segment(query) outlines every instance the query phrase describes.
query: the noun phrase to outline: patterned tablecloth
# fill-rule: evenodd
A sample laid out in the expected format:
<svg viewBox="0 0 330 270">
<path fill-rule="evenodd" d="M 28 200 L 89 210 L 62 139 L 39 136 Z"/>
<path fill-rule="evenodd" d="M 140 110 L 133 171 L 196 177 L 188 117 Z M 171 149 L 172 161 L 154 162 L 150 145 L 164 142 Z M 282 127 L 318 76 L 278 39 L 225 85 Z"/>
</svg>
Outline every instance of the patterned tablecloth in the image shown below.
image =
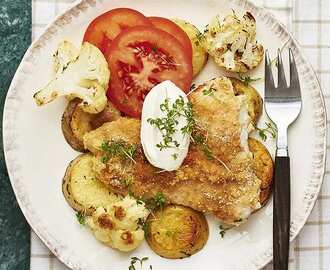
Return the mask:
<svg viewBox="0 0 330 270">
<path fill-rule="evenodd" d="M 256 4 L 264 7 L 270 11 L 290 29 L 298 40 L 317 73 L 319 77 L 324 93 L 327 106 L 330 106 L 330 0 L 251 0 Z M 330 164 L 327 163 L 324 183 L 313 211 L 306 224 L 299 235 L 291 246 L 290 265 L 290 269 L 305 270 L 330 269 Z M 45 27 L 55 16 L 63 11 L 73 4 L 75 0 L 32 0 L 33 39 L 37 38 L 42 32 Z M 32 244 L 31 257 L 31 270 L 68 270 L 61 262 L 59 262 L 43 244 L 33 232 L 31 235 Z M 264 269 L 272 269 L 271 264 Z M 327 148 L 329 152 L 330 146 L 330 139 Z"/>
</svg>

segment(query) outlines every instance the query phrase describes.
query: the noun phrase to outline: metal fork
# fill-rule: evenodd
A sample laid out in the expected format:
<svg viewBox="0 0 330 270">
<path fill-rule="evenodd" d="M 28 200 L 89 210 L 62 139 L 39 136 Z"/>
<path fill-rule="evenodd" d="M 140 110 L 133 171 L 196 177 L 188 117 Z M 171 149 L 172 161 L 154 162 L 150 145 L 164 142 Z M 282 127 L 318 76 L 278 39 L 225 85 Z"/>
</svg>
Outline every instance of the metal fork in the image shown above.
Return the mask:
<svg viewBox="0 0 330 270">
<path fill-rule="evenodd" d="M 273 224 L 273 248 L 274 270 L 284 270 L 288 269 L 289 246 L 290 226 L 290 162 L 288 150 L 288 143 L 287 132 L 288 128 L 297 118 L 301 110 L 302 103 L 300 87 L 298 74 L 292 50 L 289 48 L 290 74 L 290 85 L 288 86 L 285 76 L 280 49 L 278 52 L 277 60 L 278 78 L 278 85 L 275 87 L 272 71 L 271 63 L 268 52 L 266 50 L 265 73 L 265 109 L 268 116 L 277 128 L 277 145 L 275 161 L 274 182 L 274 201 Z"/>
</svg>

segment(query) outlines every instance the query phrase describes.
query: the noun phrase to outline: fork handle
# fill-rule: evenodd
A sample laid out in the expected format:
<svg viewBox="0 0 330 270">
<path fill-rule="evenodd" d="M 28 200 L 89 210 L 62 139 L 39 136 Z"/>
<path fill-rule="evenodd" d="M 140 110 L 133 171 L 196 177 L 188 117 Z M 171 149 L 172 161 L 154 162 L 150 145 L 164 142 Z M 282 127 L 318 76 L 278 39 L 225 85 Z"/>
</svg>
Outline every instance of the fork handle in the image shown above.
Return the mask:
<svg viewBox="0 0 330 270">
<path fill-rule="evenodd" d="M 274 270 L 288 270 L 289 245 L 290 223 L 290 160 L 288 156 L 276 156 L 275 161 L 274 184 L 274 198 L 273 231 L 273 243 L 274 265 Z"/>
</svg>

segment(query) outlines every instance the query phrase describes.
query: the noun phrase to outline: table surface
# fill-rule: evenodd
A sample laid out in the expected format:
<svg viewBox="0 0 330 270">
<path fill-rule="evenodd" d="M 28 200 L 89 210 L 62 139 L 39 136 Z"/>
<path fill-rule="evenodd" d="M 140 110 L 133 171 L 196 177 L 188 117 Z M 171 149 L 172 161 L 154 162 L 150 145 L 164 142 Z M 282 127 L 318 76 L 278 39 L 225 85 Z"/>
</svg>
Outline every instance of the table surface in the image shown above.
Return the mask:
<svg viewBox="0 0 330 270">
<path fill-rule="evenodd" d="M 330 0 L 251 0 L 257 5 L 264 7 L 276 15 L 294 34 L 312 64 L 318 75 L 323 89 L 327 108 L 330 104 L 330 11 Z M 290 269 L 305 270 L 330 269 L 330 166 L 327 161 L 326 172 L 322 189 L 320 193 L 316 204 L 306 224 L 297 238 L 291 245 L 290 264 Z M 32 35 L 33 39 L 37 38 L 43 31 L 46 25 L 58 14 L 64 11 L 73 4 L 76 0 L 32 0 Z M 43 244 L 33 232 L 31 235 L 32 246 L 31 251 L 31 270 L 68 270 Z M 327 148 L 328 152 L 330 148 L 330 140 L 328 137 Z M 272 269 L 272 265 L 268 265 L 265 269 Z"/>
</svg>

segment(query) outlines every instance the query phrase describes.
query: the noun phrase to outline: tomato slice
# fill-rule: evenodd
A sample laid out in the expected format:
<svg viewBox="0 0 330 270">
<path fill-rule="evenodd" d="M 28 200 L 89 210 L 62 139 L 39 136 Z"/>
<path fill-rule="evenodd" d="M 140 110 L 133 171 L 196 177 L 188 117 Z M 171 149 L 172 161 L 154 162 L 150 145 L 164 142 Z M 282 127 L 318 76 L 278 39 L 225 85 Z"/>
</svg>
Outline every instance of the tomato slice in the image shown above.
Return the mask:
<svg viewBox="0 0 330 270">
<path fill-rule="evenodd" d="M 188 93 L 192 80 L 192 69 L 191 58 L 178 40 L 168 33 L 154 27 L 140 26 L 136 26 L 123 31 L 113 41 L 106 56 L 111 72 L 110 86 L 108 92 L 108 96 L 118 109 L 128 115 L 134 117 L 140 117 L 143 103 L 145 97 L 152 87 L 161 82 L 169 79 L 184 91 Z"/>
<path fill-rule="evenodd" d="M 192 45 L 190 40 L 187 34 L 176 24 L 170 20 L 166 18 L 160 17 L 147 17 L 154 26 L 155 27 L 164 31 L 174 36 L 183 46 L 190 57 L 192 57 Z"/>
<path fill-rule="evenodd" d="M 150 21 L 141 13 L 135 10 L 127 8 L 116 8 L 118 9 L 113 9 L 95 18 L 89 25 L 84 35 L 83 41 L 86 41 L 94 45 L 100 49 L 104 54 L 108 49 L 112 40 L 123 30 L 133 26 L 146 25 L 152 26 Z"/>
</svg>

